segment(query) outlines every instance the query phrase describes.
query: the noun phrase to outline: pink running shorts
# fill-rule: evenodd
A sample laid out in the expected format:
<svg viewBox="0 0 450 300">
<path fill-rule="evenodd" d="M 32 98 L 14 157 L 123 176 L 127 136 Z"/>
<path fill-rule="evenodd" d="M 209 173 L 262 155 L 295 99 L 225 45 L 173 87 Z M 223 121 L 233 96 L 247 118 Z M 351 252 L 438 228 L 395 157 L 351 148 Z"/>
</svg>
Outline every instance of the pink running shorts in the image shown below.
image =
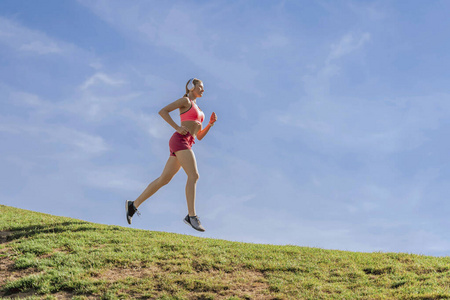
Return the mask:
<svg viewBox="0 0 450 300">
<path fill-rule="evenodd" d="M 170 156 L 176 156 L 175 154 L 177 151 L 191 149 L 192 146 L 195 142 L 195 138 L 189 133 L 188 132 L 185 136 L 177 132 L 175 132 L 172 136 L 169 142 L 170 154 Z"/>
</svg>

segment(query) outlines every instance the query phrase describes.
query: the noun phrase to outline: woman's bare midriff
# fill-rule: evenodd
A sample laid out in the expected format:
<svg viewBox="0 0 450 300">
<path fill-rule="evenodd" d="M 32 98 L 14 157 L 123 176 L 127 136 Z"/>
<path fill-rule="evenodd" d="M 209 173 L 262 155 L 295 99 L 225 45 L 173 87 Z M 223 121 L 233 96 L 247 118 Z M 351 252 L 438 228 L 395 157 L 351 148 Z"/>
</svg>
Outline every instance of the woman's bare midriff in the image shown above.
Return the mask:
<svg viewBox="0 0 450 300">
<path fill-rule="evenodd" d="M 183 121 L 182 123 L 181 121 L 181 126 L 187 127 L 191 135 L 195 138 L 198 132 L 201 128 L 201 125 L 194 121 Z"/>
</svg>

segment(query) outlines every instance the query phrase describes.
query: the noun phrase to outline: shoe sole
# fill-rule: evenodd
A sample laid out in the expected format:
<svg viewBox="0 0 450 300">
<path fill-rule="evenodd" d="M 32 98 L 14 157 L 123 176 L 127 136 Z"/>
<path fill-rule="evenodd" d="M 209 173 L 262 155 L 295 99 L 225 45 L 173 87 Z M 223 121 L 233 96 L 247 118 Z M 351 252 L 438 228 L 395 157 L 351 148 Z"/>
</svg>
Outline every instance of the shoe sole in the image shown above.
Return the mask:
<svg viewBox="0 0 450 300">
<path fill-rule="evenodd" d="M 183 219 L 184 223 L 185 223 L 194 229 L 201 232 L 204 232 L 205 230 L 198 229 L 193 226 L 192 225 L 192 224 L 187 221 L 185 220 L 187 219 Z"/>
<path fill-rule="evenodd" d="M 132 225 L 131 224 L 131 217 L 130 220 L 128 216 L 129 216 L 128 212 L 129 202 L 131 201 L 127 200 L 126 201 L 125 203 L 126 207 L 126 217 L 128 224 Z"/>
</svg>

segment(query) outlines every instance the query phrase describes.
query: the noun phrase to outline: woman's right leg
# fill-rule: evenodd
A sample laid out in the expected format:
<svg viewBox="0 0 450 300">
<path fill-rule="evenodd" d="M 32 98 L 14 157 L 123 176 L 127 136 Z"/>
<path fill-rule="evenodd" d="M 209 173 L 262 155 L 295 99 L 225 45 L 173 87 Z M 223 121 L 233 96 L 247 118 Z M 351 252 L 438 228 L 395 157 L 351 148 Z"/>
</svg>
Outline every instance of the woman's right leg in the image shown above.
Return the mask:
<svg viewBox="0 0 450 300">
<path fill-rule="evenodd" d="M 151 183 L 148 186 L 142 193 L 134 202 L 134 206 L 137 208 L 146 200 L 154 194 L 163 186 L 169 183 L 175 174 L 180 170 L 181 166 L 176 156 L 170 156 L 160 177 L 159 177 Z"/>
</svg>

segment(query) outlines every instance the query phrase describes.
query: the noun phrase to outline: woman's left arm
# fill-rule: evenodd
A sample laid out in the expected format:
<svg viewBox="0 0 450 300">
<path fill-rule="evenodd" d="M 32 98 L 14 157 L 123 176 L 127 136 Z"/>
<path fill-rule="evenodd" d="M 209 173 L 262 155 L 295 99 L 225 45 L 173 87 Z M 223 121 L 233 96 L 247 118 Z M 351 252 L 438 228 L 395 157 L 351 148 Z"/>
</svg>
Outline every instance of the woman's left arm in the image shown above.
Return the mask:
<svg viewBox="0 0 450 300">
<path fill-rule="evenodd" d="M 201 129 L 197 134 L 197 136 L 198 140 L 202 140 L 207 133 L 208 133 L 210 129 L 214 124 L 217 120 L 217 115 L 213 112 L 210 118 L 209 124 L 204 128 Z"/>
</svg>

